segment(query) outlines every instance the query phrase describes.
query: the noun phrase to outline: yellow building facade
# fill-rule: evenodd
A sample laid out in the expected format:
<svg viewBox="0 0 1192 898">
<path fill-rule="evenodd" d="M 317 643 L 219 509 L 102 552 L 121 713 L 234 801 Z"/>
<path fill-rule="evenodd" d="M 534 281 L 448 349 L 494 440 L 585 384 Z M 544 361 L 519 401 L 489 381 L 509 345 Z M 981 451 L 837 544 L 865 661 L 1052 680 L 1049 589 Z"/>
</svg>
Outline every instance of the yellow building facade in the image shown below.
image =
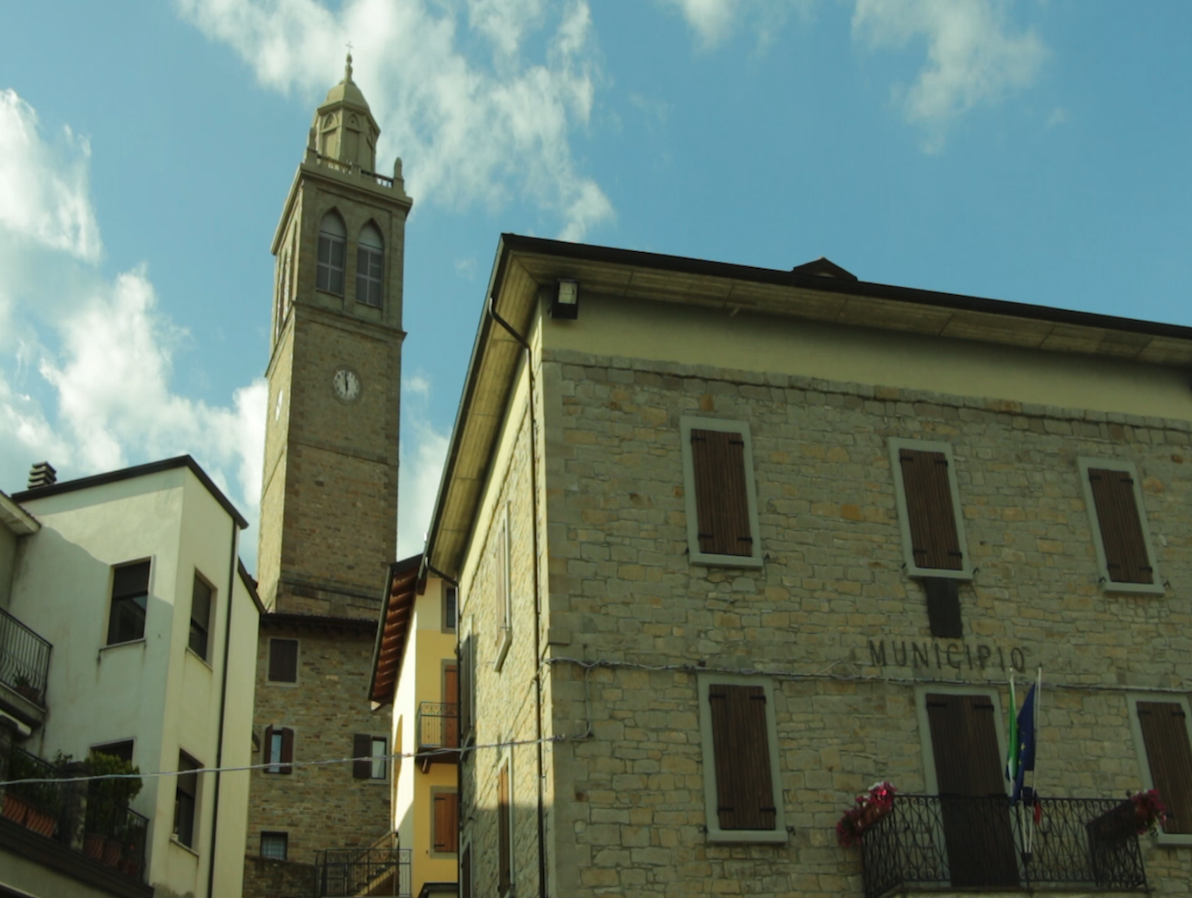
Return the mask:
<svg viewBox="0 0 1192 898">
<path fill-rule="evenodd" d="M 370 694 L 374 711 L 391 706 L 393 725 L 392 742 L 396 756 L 393 763 L 392 827 L 402 854 L 403 873 L 398 894 L 428 898 L 432 895 L 457 895 L 458 872 L 459 672 L 456 650 L 456 587 L 434 576 L 418 581 L 423 556 L 416 556 L 392 566 L 387 600 L 380 619 Z"/>
</svg>

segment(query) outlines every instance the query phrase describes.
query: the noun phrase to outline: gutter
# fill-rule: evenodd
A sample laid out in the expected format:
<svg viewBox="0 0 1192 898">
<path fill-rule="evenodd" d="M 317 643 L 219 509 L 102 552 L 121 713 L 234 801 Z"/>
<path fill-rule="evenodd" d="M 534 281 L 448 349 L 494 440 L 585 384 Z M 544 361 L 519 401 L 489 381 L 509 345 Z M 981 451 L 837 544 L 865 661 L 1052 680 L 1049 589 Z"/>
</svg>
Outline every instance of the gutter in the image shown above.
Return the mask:
<svg viewBox="0 0 1192 898">
<path fill-rule="evenodd" d="M 235 577 L 238 573 L 238 522 L 233 519 L 229 564 L 228 588 L 226 600 L 224 654 L 220 698 L 214 793 L 212 816 L 207 894 L 208 898 L 214 898 L 214 880 L 221 778 L 222 756 L 224 737 L 230 651 L 230 639 Z"/>
</svg>

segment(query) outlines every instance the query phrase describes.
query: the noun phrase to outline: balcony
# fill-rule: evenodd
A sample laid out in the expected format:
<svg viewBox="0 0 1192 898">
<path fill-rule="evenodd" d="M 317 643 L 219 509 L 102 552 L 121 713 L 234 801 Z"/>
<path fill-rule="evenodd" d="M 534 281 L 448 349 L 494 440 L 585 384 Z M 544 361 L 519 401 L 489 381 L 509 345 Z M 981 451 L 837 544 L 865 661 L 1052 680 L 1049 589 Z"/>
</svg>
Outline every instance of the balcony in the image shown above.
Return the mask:
<svg viewBox="0 0 1192 898">
<path fill-rule="evenodd" d="M 459 717 L 459 705 L 455 703 L 422 702 L 419 706 L 417 718 L 417 759 L 423 772 L 427 772 L 434 762 L 457 764 L 459 759 L 460 736 Z"/>
<path fill-rule="evenodd" d="M 32 727 L 39 726 L 44 720 L 46 709 L 45 697 L 51 648 L 51 644 L 6 611 L 0 608 L 0 710 Z"/>
<path fill-rule="evenodd" d="M 359 896 L 397 896 L 401 898 L 411 898 L 412 879 L 410 849 L 401 849 L 395 846 L 379 847 L 366 848 L 329 849 L 316 852 L 316 898 L 355 898 Z M 392 835 L 385 839 L 392 843 Z"/>
<path fill-rule="evenodd" d="M 104 867 L 139 884 L 143 880 L 148 820 L 125 805 L 105 802 L 88 783 L 55 781 L 65 777 L 86 775 L 85 765 L 63 769 L 13 746 L 6 757 L 0 757 L 0 780 L 15 780 L 0 790 L 0 844 L 29 855 L 27 846 L 34 845 L 36 855 L 50 865 L 63 867 L 75 875 L 104 878 Z M 29 832 L 36 835 L 35 842 L 29 843 Z M 80 855 L 90 858 L 93 864 L 83 861 Z"/>
<path fill-rule="evenodd" d="M 954 889 L 993 889 L 1006 892 L 1062 891 L 1147 891 L 1146 878 L 1138 839 L 1129 820 L 1121 815 L 1122 801 L 1111 799 L 1042 799 L 1040 820 L 1031 834 L 1031 808 L 1020 805 L 1012 808 L 1007 798 L 959 798 L 921 795 L 896 795 L 891 812 L 866 832 L 863 842 L 863 877 L 865 898 L 879 898 L 896 891 Z"/>
</svg>

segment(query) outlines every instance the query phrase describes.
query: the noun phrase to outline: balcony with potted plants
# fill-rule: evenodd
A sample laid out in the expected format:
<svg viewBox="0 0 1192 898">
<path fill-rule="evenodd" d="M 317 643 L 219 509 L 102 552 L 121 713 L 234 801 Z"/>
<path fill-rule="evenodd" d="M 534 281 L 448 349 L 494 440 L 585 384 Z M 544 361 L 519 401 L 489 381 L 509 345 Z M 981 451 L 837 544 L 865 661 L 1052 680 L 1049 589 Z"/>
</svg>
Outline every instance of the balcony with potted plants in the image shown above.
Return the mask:
<svg viewBox="0 0 1192 898">
<path fill-rule="evenodd" d="M 0 760 L 0 780 L 9 784 L 0 788 L 0 847 L 82 880 L 107 888 L 113 894 L 128 896 L 152 895 L 152 890 L 144 884 L 148 819 L 127 807 L 143 785 L 137 768 L 119 758 L 93 753 L 85 763 L 73 762 L 69 756 L 58 755 L 54 764 L 12 745 Z M 78 777 L 116 774 L 118 778 L 80 782 Z"/>
<path fill-rule="evenodd" d="M 44 722 L 46 711 L 46 686 L 52 647 L 50 643 L 5 610 L 0 609 L 0 712 L 9 715 L 28 727 L 37 728 Z"/>
</svg>

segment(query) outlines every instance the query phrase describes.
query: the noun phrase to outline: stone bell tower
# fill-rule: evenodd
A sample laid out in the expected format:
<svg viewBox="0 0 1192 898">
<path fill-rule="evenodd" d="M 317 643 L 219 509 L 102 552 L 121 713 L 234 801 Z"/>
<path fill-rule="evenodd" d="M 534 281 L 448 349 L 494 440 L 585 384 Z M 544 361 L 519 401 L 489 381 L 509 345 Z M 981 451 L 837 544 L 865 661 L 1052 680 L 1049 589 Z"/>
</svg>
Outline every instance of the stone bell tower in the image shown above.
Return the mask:
<svg viewBox="0 0 1192 898">
<path fill-rule="evenodd" d="M 404 190 L 399 158 L 390 177 L 376 173 L 376 145 L 380 130 L 353 76 L 349 54 L 344 76 L 316 110 L 304 159 L 295 174 L 271 248 L 276 260 L 266 438 L 261 504 L 258 574 L 261 598 L 271 611 L 374 618 L 387 564 L 394 560 L 397 511 L 404 227 L 412 202 Z"/>
</svg>

